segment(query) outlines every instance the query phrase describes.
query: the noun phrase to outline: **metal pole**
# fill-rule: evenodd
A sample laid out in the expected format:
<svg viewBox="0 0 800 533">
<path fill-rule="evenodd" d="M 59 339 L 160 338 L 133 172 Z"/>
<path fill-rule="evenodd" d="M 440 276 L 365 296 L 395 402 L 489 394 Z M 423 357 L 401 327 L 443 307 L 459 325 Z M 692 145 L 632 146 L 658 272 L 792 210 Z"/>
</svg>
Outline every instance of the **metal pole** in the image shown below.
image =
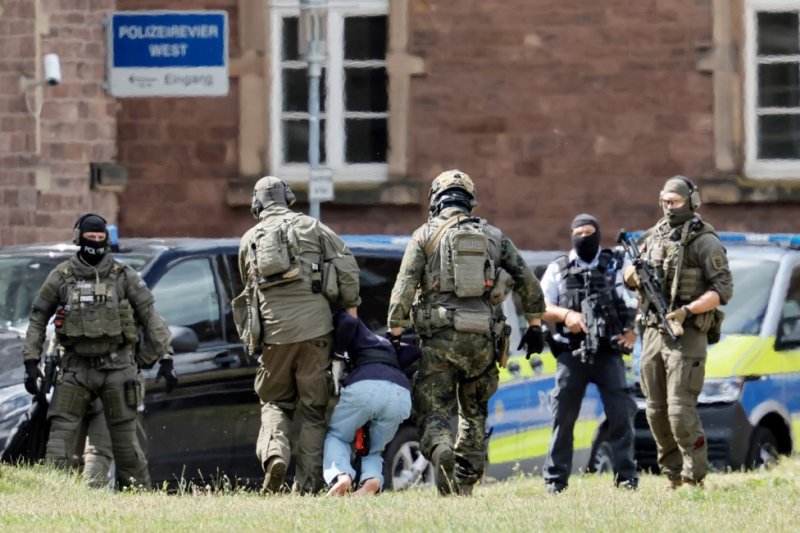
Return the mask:
<svg viewBox="0 0 800 533">
<path fill-rule="evenodd" d="M 309 84 L 308 106 L 309 112 L 309 144 L 308 149 L 309 171 L 309 192 L 311 187 L 311 176 L 319 166 L 320 154 L 319 148 L 320 134 L 320 109 L 319 92 L 322 63 L 318 50 L 320 41 L 316 39 L 310 43 L 310 51 L 308 60 L 309 66 L 308 74 Z M 318 200 L 309 200 L 309 216 L 320 219 L 320 204 Z"/>
</svg>

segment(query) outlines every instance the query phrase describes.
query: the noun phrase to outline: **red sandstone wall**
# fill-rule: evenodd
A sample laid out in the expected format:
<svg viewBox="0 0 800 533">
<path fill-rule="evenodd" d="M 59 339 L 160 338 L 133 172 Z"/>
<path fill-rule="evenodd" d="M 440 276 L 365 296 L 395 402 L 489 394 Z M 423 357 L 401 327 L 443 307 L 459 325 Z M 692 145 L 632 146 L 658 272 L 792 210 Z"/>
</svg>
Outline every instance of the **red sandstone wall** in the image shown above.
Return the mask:
<svg viewBox="0 0 800 533">
<path fill-rule="evenodd" d="M 41 0 L 37 14 L 37 3 L 31 0 L 5 0 L 0 3 L 0 245 L 70 239 L 73 223 L 82 212 L 97 211 L 113 222 L 116 217 L 117 202 L 114 193 L 89 192 L 89 162 L 114 160 L 116 153 L 116 104 L 101 87 L 105 71 L 104 29 L 100 20 L 114 8 L 115 0 Z M 36 153 L 35 122 L 19 89 L 20 74 L 33 77 L 44 53 L 59 53 L 63 80 L 60 86 L 45 88 L 41 118 L 41 151 Z M 43 29 L 40 55 L 35 55 L 37 16 Z"/>
</svg>

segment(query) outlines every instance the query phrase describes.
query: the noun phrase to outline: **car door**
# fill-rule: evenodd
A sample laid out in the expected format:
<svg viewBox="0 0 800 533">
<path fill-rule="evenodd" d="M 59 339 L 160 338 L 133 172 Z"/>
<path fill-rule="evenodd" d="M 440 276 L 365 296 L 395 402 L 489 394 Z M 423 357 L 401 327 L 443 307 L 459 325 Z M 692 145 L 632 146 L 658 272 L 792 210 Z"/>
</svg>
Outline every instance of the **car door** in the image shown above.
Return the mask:
<svg viewBox="0 0 800 533">
<path fill-rule="evenodd" d="M 230 472 L 238 405 L 235 392 L 240 391 L 243 383 L 252 383 L 252 372 L 241 356 L 239 344 L 226 340 L 225 319 L 228 303 L 223 301 L 227 296 L 212 256 L 202 255 L 183 258 L 172 262 L 152 287 L 156 308 L 170 326 L 186 327 L 197 336 L 196 351 L 174 354 L 175 368 L 179 378 L 179 387 L 167 394 L 162 381 L 152 382 L 155 370 L 150 371 L 151 380 L 147 387 L 145 421 L 148 434 L 148 454 L 153 481 L 207 478 Z"/>
</svg>

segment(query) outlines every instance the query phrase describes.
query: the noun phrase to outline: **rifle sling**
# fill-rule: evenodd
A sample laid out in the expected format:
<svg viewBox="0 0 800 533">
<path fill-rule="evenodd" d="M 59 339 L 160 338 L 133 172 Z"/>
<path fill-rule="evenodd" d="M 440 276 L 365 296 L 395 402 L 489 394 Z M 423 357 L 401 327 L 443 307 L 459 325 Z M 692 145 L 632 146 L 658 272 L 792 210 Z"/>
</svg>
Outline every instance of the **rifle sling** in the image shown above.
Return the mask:
<svg viewBox="0 0 800 533">
<path fill-rule="evenodd" d="M 468 218 L 460 215 L 456 215 L 444 222 L 439 226 L 434 234 L 430 237 L 425 246 L 424 250 L 426 257 L 430 257 L 438 245 L 447 230 L 457 224 L 462 220 Z"/>
</svg>

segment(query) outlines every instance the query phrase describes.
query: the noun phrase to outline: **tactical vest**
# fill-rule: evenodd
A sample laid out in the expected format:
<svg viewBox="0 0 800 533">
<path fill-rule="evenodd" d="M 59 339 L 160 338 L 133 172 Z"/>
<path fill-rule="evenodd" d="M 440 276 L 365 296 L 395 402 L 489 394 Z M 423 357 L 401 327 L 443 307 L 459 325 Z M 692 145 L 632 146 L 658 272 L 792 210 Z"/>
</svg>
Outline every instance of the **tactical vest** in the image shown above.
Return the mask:
<svg viewBox="0 0 800 533">
<path fill-rule="evenodd" d="M 583 300 L 590 295 L 596 295 L 596 312 L 602 315 L 608 326 L 603 342 L 609 343 L 612 337 L 622 334 L 630 318 L 631 313 L 624 301 L 616 292 L 616 280 L 618 271 L 622 268 L 624 259 L 621 252 L 609 249 L 604 249 L 600 251 L 597 267 L 578 266 L 577 261 L 570 261 L 567 255 L 555 259 L 566 290 L 559 295 L 558 306 L 580 312 Z M 583 332 L 576 334 L 571 333 L 562 321 L 555 325 L 558 333 L 569 340 L 571 346 L 577 346 L 585 336 Z"/>
<path fill-rule="evenodd" d="M 500 256 L 502 234 L 482 219 L 461 214 L 444 220 L 438 219 L 433 231 L 424 246 L 427 259 L 420 290 L 412 317 L 415 328 L 420 335 L 428 336 L 434 331 L 451 327 L 457 331 L 483 334 L 491 336 L 496 325 L 503 322 L 499 304 L 492 304 L 500 298 L 490 298 L 495 279 L 500 270 L 495 266 Z"/>
<path fill-rule="evenodd" d="M 695 239 L 701 235 L 714 232 L 712 227 L 695 217 L 685 225 L 674 228 L 657 228 L 648 240 L 648 245 L 645 251 L 645 259 L 652 265 L 663 284 L 662 289 L 671 309 L 677 308 L 694 300 L 707 290 L 702 268 L 688 265 L 684 257 L 685 248 Z M 677 273 L 677 285 L 675 279 Z"/>
<path fill-rule="evenodd" d="M 251 244 L 257 282 L 259 289 L 267 289 L 271 287 L 301 280 L 302 271 L 300 263 L 300 247 L 292 226 L 292 219 L 299 215 L 291 214 L 282 218 L 278 224 L 272 219 L 262 220 L 256 227 L 254 238 Z"/>
<path fill-rule="evenodd" d="M 63 320 L 56 324 L 56 333 L 61 344 L 78 355 L 91 357 L 104 355 L 124 345 L 133 346 L 138 340 L 138 328 L 135 321 L 133 308 L 124 293 L 124 278 L 124 267 L 114 261 L 107 277 L 101 280 L 77 279 L 68 262 L 64 262 L 58 268 L 65 280 L 67 296 L 63 311 Z"/>
</svg>

